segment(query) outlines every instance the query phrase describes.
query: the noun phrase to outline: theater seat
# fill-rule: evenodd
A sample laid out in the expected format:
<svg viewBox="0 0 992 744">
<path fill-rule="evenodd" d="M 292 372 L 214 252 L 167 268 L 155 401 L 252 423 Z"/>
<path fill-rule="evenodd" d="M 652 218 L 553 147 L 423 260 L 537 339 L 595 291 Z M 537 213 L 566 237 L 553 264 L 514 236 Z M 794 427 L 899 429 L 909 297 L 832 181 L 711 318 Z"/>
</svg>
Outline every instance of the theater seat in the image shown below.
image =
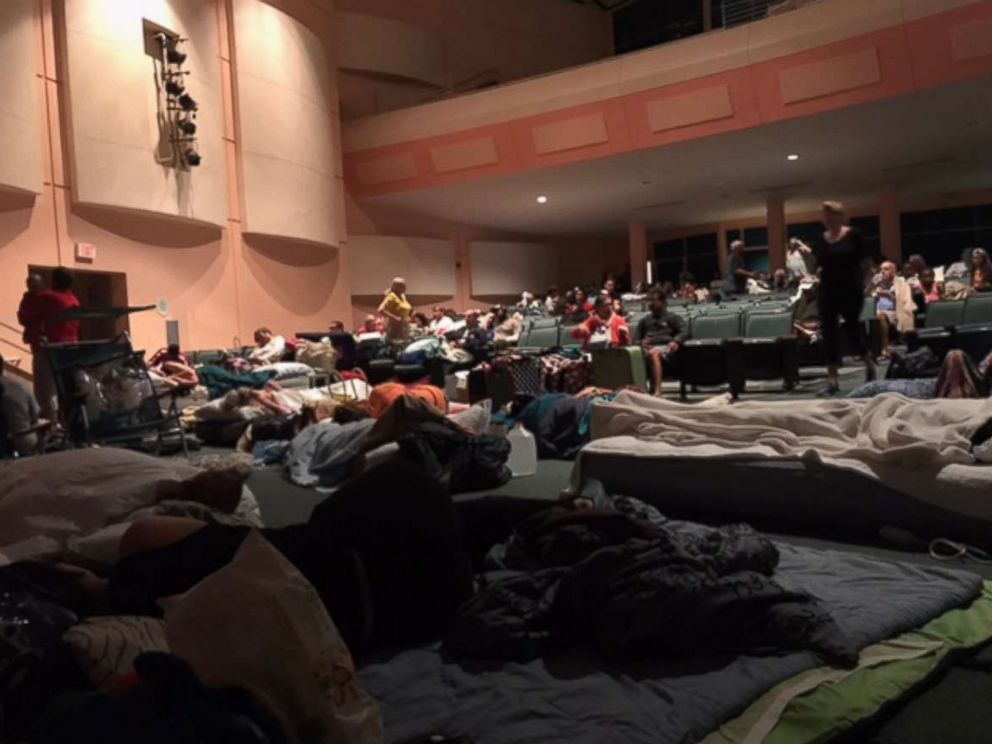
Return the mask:
<svg viewBox="0 0 992 744">
<path fill-rule="evenodd" d="M 640 345 L 631 347 L 596 350 L 592 352 L 593 381 L 596 386 L 615 390 L 628 386 L 634 386 L 644 391 L 648 390 L 645 355 Z"/>
<path fill-rule="evenodd" d="M 726 340 L 740 337 L 742 316 L 738 313 L 724 314 L 702 315 L 691 320 L 690 339 L 683 344 L 680 354 L 680 380 L 681 393 L 684 398 L 687 386 L 716 386 L 728 382 L 728 369 L 725 346 Z"/>
<path fill-rule="evenodd" d="M 955 330 L 953 346 L 964 351 L 976 362 L 981 362 L 992 350 L 992 294 L 976 294 L 966 300 L 961 324 Z"/>
<path fill-rule="evenodd" d="M 577 348 L 583 346 L 583 340 L 575 338 L 573 332 L 577 326 L 560 325 L 558 328 L 559 335 L 558 336 L 557 346 L 561 348 Z"/>
<path fill-rule="evenodd" d="M 520 351 L 533 353 L 545 351 L 557 347 L 559 343 L 559 327 L 556 321 L 553 325 L 546 325 L 531 327 L 522 337 L 518 346 Z"/>
<path fill-rule="evenodd" d="M 732 393 L 735 397 L 746 390 L 746 380 L 769 380 L 782 379 L 786 390 L 792 389 L 798 382 L 798 345 L 793 326 L 793 315 L 791 311 L 768 312 L 763 310 L 756 310 L 746 313 L 743 322 L 743 338 L 726 340 L 728 375 Z"/>
<path fill-rule="evenodd" d="M 923 328 L 906 334 L 908 347 L 910 352 L 914 351 L 924 346 L 930 347 L 941 359 L 954 345 L 954 329 L 962 324 L 964 319 L 965 301 L 948 301 L 929 304 Z"/>
</svg>

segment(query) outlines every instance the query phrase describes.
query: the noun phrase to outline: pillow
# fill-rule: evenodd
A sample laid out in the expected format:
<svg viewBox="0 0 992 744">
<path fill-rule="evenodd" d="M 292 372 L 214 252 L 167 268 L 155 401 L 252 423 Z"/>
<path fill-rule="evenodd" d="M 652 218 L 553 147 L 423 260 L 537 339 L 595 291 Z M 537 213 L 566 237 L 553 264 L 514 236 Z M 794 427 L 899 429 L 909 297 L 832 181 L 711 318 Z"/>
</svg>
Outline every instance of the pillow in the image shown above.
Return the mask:
<svg viewBox="0 0 992 744">
<path fill-rule="evenodd" d="M 269 372 L 274 372 L 273 380 L 278 381 L 292 378 L 305 377 L 310 375 L 313 371 L 313 367 L 308 364 L 300 362 L 276 362 L 268 365 L 258 367 L 253 371 L 262 373 Z"/>
<path fill-rule="evenodd" d="M 151 651 L 169 651 L 164 621 L 157 618 L 134 616 L 106 616 L 91 618 L 69 629 L 63 636 L 63 640 L 69 647 L 76 665 L 96 688 L 105 690 L 119 677 L 131 672 L 134 659 L 143 653 Z"/>
<path fill-rule="evenodd" d="M 476 436 L 486 433 L 489 429 L 491 417 L 492 401 L 487 399 L 472 406 L 466 410 L 458 413 L 451 414 L 447 417 L 454 422 L 469 430 Z"/>
<path fill-rule="evenodd" d="M 305 577 L 256 530 L 248 534 L 231 562 L 180 596 L 162 600 L 166 617 L 166 635 L 174 652 L 185 660 L 207 686 L 238 686 L 264 699 L 296 740 L 366 744 L 382 742 L 382 722 L 377 704 L 362 687 L 349 651 L 315 589 Z"/>
</svg>

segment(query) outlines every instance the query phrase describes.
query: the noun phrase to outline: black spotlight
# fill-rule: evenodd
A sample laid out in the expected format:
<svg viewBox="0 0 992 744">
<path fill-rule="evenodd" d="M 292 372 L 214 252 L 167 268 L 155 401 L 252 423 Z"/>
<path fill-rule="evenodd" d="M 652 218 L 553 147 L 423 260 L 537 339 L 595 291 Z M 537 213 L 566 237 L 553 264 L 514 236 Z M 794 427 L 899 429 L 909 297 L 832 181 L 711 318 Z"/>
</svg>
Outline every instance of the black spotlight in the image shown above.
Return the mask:
<svg viewBox="0 0 992 744">
<path fill-rule="evenodd" d="M 193 120 L 189 118 L 186 118 L 179 121 L 177 125 L 180 130 L 186 135 L 191 136 L 195 135 L 197 130 L 197 126 Z"/>
<path fill-rule="evenodd" d="M 179 105 L 183 110 L 188 112 L 197 110 L 198 106 L 197 102 L 187 93 L 182 93 L 178 100 Z"/>
<path fill-rule="evenodd" d="M 183 96 L 185 93 L 185 88 L 181 81 L 171 79 L 165 82 L 165 89 L 168 94 L 172 96 Z"/>
<path fill-rule="evenodd" d="M 185 62 L 188 57 L 188 55 L 174 48 L 167 49 L 167 60 L 170 64 L 181 65 Z"/>
<path fill-rule="evenodd" d="M 191 148 L 185 151 L 184 156 L 185 162 L 192 167 L 200 166 L 202 159 L 198 152 L 197 152 Z"/>
</svg>

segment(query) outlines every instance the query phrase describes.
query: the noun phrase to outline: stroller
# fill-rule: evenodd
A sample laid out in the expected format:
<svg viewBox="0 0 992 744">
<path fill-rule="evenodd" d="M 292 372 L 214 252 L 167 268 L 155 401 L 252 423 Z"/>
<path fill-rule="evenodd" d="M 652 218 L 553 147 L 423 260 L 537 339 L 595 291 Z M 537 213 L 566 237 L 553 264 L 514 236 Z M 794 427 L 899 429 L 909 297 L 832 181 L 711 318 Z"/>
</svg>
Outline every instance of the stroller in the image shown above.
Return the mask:
<svg viewBox="0 0 992 744">
<path fill-rule="evenodd" d="M 163 454 L 180 448 L 188 458 L 187 438 L 180 423 L 176 390 L 158 392 L 144 360 L 144 351 L 134 351 L 129 335 L 125 332 L 112 339 L 51 344 L 44 345 L 57 391 L 61 421 L 67 446 L 80 447 L 99 445 L 123 446 Z M 116 317 L 152 308 L 74 308 L 63 314 L 63 319 L 85 319 Z"/>
</svg>

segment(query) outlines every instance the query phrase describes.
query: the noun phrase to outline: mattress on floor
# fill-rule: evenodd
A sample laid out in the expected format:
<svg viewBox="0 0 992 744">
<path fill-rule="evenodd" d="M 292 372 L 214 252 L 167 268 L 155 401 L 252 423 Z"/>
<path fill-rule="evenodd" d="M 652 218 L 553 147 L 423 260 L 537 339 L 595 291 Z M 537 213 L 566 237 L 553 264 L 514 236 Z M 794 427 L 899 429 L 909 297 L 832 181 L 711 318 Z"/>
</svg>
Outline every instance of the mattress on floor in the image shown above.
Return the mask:
<svg viewBox="0 0 992 744">
<path fill-rule="evenodd" d="M 446 659 L 434 645 L 399 651 L 368 662 L 360 669 L 361 682 L 382 708 L 387 742 L 397 743 L 437 734 L 450 737 L 465 736 L 477 744 L 509 744 L 565 742 L 572 744 L 656 744 L 697 742 L 742 714 L 780 684 L 823 667 L 822 659 L 812 652 L 776 652 L 733 656 L 726 653 L 700 654 L 684 659 L 654 657 L 607 665 L 579 652 L 520 664 Z M 874 652 L 873 645 L 922 627 L 953 610 L 970 605 L 981 596 L 981 580 L 972 574 L 870 559 L 860 555 L 778 545 L 782 557 L 774 578 L 788 590 L 803 589 L 813 594 L 860 649 L 866 662 Z M 844 712 L 851 724 L 867 711 L 861 703 Z M 985 615 L 980 630 L 983 640 L 992 635 L 992 619 Z M 792 739 L 791 744 L 817 740 Z"/>
<path fill-rule="evenodd" d="M 573 486 L 591 478 L 601 481 L 608 492 L 640 498 L 672 516 L 689 516 L 726 521 L 741 520 L 804 528 L 825 528 L 874 533 L 885 526 L 909 530 L 921 538 L 945 537 L 983 544 L 992 542 L 992 465 L 947 464 L 934 475 L 910 474 L 916 478 L 912 496 L 891 483 L 883 483 L 867 466 L 855 460 L 780 456 L 768 448 L 756 447 L 749 451 L 723 449 L 715 445 L 677 446 L 661 441 L 647 441 L 627 435 L 593 440 L 580 453 L 573 470 Z M 922 489 L 919 478 L 931 478 Z"/>
</svg>

